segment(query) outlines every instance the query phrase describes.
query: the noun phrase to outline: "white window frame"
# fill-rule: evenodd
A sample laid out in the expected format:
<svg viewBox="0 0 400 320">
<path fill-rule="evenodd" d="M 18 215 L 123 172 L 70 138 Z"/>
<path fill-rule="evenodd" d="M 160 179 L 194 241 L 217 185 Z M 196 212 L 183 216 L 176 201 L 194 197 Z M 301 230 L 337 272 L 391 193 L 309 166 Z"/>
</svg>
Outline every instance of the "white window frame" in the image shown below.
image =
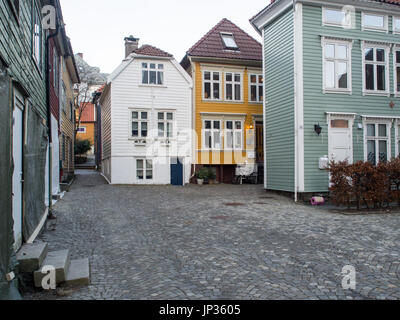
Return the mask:
<svg viewBox="0 0 400 320">
<path fill-rule="evenodd" d="M 335 93 L 348 94 L 352 94 L 352 51 L 353 41 L 349 40 L 340 40 L 327 38 L 323 37 L 321 41 L 322 49 L 322 63 L 323 77 L 322 82 L 323 88 L 323 93 Z M 325 56 L 325 46 L 329 44 L 335 45 L 335 54 L 336 52 L 336 45 L 345 45 L 347 48 L 347 59 L 327 58 Z M 348 88 L 339 88 L 338 83 L 338 78 L 336 72 L 338 62 L 347 62 L 348 67 L 347 68 L 348 79 L 347 80 Z M 325 63 L 327 60 L 334 61 L 335 65 L 335 88 L 326 88 L 326 65 Z"/>
<path fill-rule="evenodd" d="M 163 63 L 155 61 L 141 61 L 141 66 L 140 64 L 141 72 L 141 77 L 140 84 L 143 86 L 152 86 L 161 87 L 165 86 L 165 63 Z M 150 72 L 153 72 L 151 71 L 156 72 L 156 83 L 150 83 Z M 147 83 L 143 82 L 143 72 L 147 72 Z M 159 82 L 159 78 L 160 72 L 162 75 L 162 82 L 161 84 L 157 83 Z M 150 64 L 151 65 L 153 64 L 155 65 L 155 69 L 150 68 Z M 145 69 L 144 64 L 148 65 Z M 159 67 L 162 66 L 161 68 Z"/>
<path fill-rule="evenodd" d="M 248 99 L 249 103 L 263 103 L 264 95 L 265 94 L 264 89 L 264 78 L 263 81 L 260 85 L 259 78 L 260 76 L 263 77 L 263 74 L 261 73 L 256 73 L 252 72 L 254 73 L 249 73 L 249 77 L 248 81 L 249 85 L 248 92 Z M 256 100 L 254 101 L 251 100 L 251 90 L 253 86 L 256 86 Z M 260 99 L 260 97 L 259 90 L 261 85 L 262 87 L 263 99 Z M 256 83 L 252 83 L 251 81 L 251 77 L 253 76 L 256 76 Z"/>
<path fill-rule="evenodd" d="M 203 101 L 222 101 L 222 77 L 223 73 L 221 71 L 211 70 L 203 70 L 202 73 L 202 97 Z M 215 83 L 219 83 L 219 98 L 217 99 L 214 98 L 213 89 Z M 205 85 L 206 83 L 210 83 L 210 91 L 211 97 L 209 98 L 205 98 Z M 218 73 L 219 75 L 219 81 L 213 80 L 213 73 Z M 206 71 L 210 73 L 210 80 L 205 80 L 205 75 Z"/>
<path fill-rule="evenodd" d="M 59 91 L 58 93 L 60 83 L 59 72 L 60 62 L 60 58 L 57 51 L 56 47 L 54 45 L 53 50 L 53 84 L 57 98 L 59 95 Z"/>
<path fill-rule="evenodd" d="M 362 85 L 363 95 L 371 95 L 390 96 L 390 76 L 389 59 L 390 47 L 385 44 L 378 44 L 366 42 L 362 42 L 361 48 L 362 58 Z M 374 73 L 375 77 L 374 82 L 374 88 L 376 88 L 378 83 L 377 79 L 378 75 L 376 71 L 377 69 L 377 65 L 385 65 L 385 90 L 366 90 L 366 82 L 365 75 L 366 77 L 365 66 L 366 64 L 370 64 L 374 65 Z M 379 62 L 375 61 L 376 59 L 376 49 L 385 49 L 385 62 Z M 374 61 L 369 61 L 365 60 L 365 49 L 372 48 L 374 49 Z"/>
<path fill-rule="evenodd" d="M 396 29 L 395 24 L 396 24 L 396 20 L 398 20 L 400 23 L 400 16 L 393 16 L 392 19 L 392 25 L 393 33 L 396 34 L 400 34 L 400 28 Z"/>
<path fill-rule="evenodd" d="M 370 12 L 367 12 L 363 11 L 362 14 L 361 23 L 361 27 L 363 31 L 373 31 L 384 32 L 388 33 L 388 15 Z M 384 19 L 384 26 L 383 28 L 368 26 L 365 25 L 365 16 L 367 15 L 383 17 Z"/>
<path fill-rule="evenodd" d="M 322 10 L 322 25 L 325 26 L 330 26 L 346 28 L 351 28 L 352 26 L 352 18 L 351 11 L 349 10 L 345 10 L 337 8 L 327 7 L 323 7 Z M 331 21 L 327 21 L 326 19 L 326 15 L 325 15 L 328 10 L 340 12 L 344 12 L 345 16 L 345 21 L 344 21 L 341 23 L 336 23 Z"/>
<path fill-rule="evenodd" d="M 153 181 L 154 179 L 154 163 L 153 159 L 139 158 L 135 158 L 135 176 L 137 181 Z M 138 161 L 143 161 L 143 169 L 138 169 Z M 143 171 L 143 179 L 140 179 L 138 175 L 139 170 Z M 147 177 L 147 171 L 150 171 L 151 169 L 151 177 L 149 180 Z M 148 169 L 147 161 L 151 162 L 151 167 L 152 168 Z"/>
<path fill-rule="evenodd" d="M 375 140 L 375 165 L 379 164 L 379 141 L 386 140 L 387 150 L 387 161 L 391 161 L 391 133 L 392 119 L 377 119 L 367 118 L 363 120 L 364 140 L 363 147 L 364 145 L 364 161 L 368 163 L 368 146 L 367 142 L 370 140 Z M 374 137 L 367 136 L 367 124 L 375 124 L 375 132 L 376 136 Z M 387 137 L 379 137 L 379 124 L 386 125 Z"/>
<path fill-rule="evenodd" d="M 231 151 L 243 151 L 244 149 L 244 122 L 243 120 L 231 119 L 227 119 L 225 120 L 224 121 L 224 150 Z M 228 147 L 227 144 L 228 139 L 227 138 L 228 133 L 232 133 L 232 147 Z M 241 140 L 240 147 L 236 147 L 236 133 L 240 133 Z M 227 122 L 232 122 L 232 128 L 234 129 L 227 129 Z M 239 122 L 241 125 L 241 129 L 236 129 L 236 122 Z"/>
<path fill-rule="evenodd" d="M 36 64 L 40 71 L 42 70 L 43 60 L 43 48 L 42 44 L 43 40 L 43 32 L 41 20 L 42 19 L 41 14 L 39 9 L 35 4 L 32 9 L 33 18 L 32 23 L 33 23 L 32 28 L 32 57 L 33 57 Z"/>
<path fill-rule="evenodd" d="M 64 113 L 67 114 L 66 105 L 67 101 L 66 92 L 66 88 L 65 84 L 63 80 L 61 80 L 61 108 Z"/>
<path fill-rule="evenodd" d="M 202 146 L 204 150 L 220 151 L 224 149 L 222 148 L 223 144 L 223 139 L 222 141 L 223 135 L 223 129 L 222 125 L 223 121 L 220 119 L 212 119 L 207 118 L 202 120 Z M 205 133 L 210 131 L 211 135 L 212 145 L 210 149 L 208 146 L 208 144 L 206 144 Z M 220 141 L 220 143 L 219 148 L 214 147 L 215 143 L 214 142 L 214 133 L 219 133 Z M 206 129 L 205 122 L 207 121 L 211 121 L 211 129 Z M 219 122 L 219 129 L 214 129 L 214 122 Z"/>
<path fill-rule="evenodd" d="M 225 71 L 224 74 L 225 89 L 224 91 L 225 101 L 230 102 L 242 102 L 244 101 L 243 96 L 243 73 L 231 71 Z M 235 99 L 235 87 L 236 85 L 240 85 L 240 99 L 238 100 Z M 232 98 L 231 100 L 227 99 L 227 88 L 228 84 L 232 86 Z M 227 81 L 227 77 L 228 73 L 232 75 L 232 81 Z M 240 75 L 240 82 L 235 81 L 235 77 L 236 75 Z"/>
<path fill-rule="evenodd" d="M 222 32 L 220 33 L 222 40 L 222 41 L 224 45 L 224 49 L 227 50 L 239 50 L 239 48 L 236 40 L 233 34 L 233 33 L 226 32 Z M 227 45 L 224 39 L 224 36 L 231 37 L 232 39 L 235 44 L 235 46 L 227 46 Z"/>
<path fill-rule="evenodd" d="M 149 138 L 150 128 L 150 119 L 151 113 L 149 110 L 139 109 L 129 109 L 130 120 L 129 121 L 129 127 L 130 133 L 129 135 L 130 139 L 141 139 L 141 140 Z M 138 122 L 138 136 L 133 136 L 132 133 L 133 130 L 132 127 L 133 122 Z M 147 124 L 147 134 L 146 136 L 142 136 L 142 123 L 143 123 L 146 122 Z M 138 119 L 133 119 L 133 115 L 134 111 L 138 113 Z M 142 119 L 142 113 L 143 113 L 146 112 L 147 114 L 147 119 Z"/>
<path fill-rule="evenodd" d="M 400 46 L 397 46 L 393 48 L 393 61 L 394 67 L 393 71 L 394 79 L 394 93 L 396 97 L 399 97 L 400 95 L 400 82 L 398 82 L 397 75 L 397 68 L 400 68 L 400 61 L 398 62 L 396 62 L 396 53 L 399 52 L 400 52 Z M 398 89 L 399 87 L 399 91 Z"/>
<path fill-rule="evenodd" d="M 157 131 L 157 138 L 160 139 L 166 139 L 164 140 L 170 139 L 174 139 L 175 135 L 175 112 L 171 110 L 156 110 Z M 158 126 L 160 122 L 164 124 L 164 134 L 161 138 L 159 135 L 159 130 Z M 170 135 L 168 138 L 168 134 L 167 130 L 168 124 L 172 125 L 171 137 Z M 158 118 L 159 113 L 163 113 L 163 118 L 162 120 Z M 172 114 L 172 118 L 171 120 L 167 119 L 167 114 Z"/>
</svg>

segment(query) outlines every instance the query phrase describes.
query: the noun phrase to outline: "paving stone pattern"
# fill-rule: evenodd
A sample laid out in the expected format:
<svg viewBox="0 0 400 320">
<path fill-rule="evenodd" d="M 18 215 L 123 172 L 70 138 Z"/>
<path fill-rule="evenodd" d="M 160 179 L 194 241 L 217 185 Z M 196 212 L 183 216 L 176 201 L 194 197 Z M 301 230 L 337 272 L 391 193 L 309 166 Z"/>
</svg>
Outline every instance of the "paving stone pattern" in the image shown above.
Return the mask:
<svg viewBox="0 0 400 320">
<path fill-rule="evenodd" d="M 263 190 L 262 186 L 248 185 L 222 185 L 174 187 L 170 186 L 109 186 L 98 173 L 81 171 L 70 191 L 55 207 L 58 218 L 56 228 L 41 235 L 41 240 L 49 242 L 49 250 L 70 249 L 72 260 L 88 256 L 91 266 L 91 285 L 76 290 L 51 292 L 36 291 L 24 294 L 26 299 L 278 299 L 400 299 L 400 213 L 361 215 L 347 215 L 293 203 L 290 199 Z M 347 264 L 356 268 L 356 290 L 343 290 L 341 270 Z"/>
</svg>

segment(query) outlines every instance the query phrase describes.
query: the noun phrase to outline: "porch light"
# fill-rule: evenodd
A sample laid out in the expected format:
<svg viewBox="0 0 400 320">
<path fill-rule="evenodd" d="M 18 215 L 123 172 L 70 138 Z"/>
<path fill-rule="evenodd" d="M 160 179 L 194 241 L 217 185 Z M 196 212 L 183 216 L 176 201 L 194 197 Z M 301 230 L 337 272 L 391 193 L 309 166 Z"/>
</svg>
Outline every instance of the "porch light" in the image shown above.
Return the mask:
<svg viewBox="0 0 400 320">
<path fill-rule="evenodd" d="M 250 130 L 253 130 L 254 129 L 254 125 L 252 123 L 249 127 Z"/>
<path fill-rule="evenodd" d="M 320 127 L 319 123 L 315 125 L 314 124 L 314 128 L 315 132 L 319 135 L 318 136 L 321 134 L 322 130 L 321 125 Z"/>
</svg>

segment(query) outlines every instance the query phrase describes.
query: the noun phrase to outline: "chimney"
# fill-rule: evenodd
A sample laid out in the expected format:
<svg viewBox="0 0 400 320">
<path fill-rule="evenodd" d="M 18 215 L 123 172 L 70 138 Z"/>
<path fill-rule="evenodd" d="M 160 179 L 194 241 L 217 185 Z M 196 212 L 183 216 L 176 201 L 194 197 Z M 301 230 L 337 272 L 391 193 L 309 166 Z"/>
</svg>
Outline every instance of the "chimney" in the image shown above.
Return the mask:
<svg viewBox="0 0 400 320">
<path fill-rule="evenodd" d="M 81 57 L 83 60 L 83 53 L 77 53 L 77 55 Z"/>
<path fill-rule="evenodd" d="M 125 58 L 129 56 L 134 50 L 138 49 L 139 43 L 140 38 L 136 38 L 131 35 L 131 36 L 125 38 Z"/>
</svg>

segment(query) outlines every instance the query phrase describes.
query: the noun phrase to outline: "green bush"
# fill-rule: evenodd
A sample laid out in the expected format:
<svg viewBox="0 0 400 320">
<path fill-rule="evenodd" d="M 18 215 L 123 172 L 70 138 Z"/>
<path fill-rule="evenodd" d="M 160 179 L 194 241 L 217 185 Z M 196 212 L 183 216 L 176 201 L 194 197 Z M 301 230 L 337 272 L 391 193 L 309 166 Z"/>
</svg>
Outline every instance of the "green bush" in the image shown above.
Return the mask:
<svg viewBox="0 0 400 320">
<path fill-rule="evenodd" d="M 91 144 L 90 140 L 86 140 L 76 140 L 74 147 L 74 151 L 75 155 L 83 155 L 87 153 L 87 152 L 91 150 Z"/>
</svg>

